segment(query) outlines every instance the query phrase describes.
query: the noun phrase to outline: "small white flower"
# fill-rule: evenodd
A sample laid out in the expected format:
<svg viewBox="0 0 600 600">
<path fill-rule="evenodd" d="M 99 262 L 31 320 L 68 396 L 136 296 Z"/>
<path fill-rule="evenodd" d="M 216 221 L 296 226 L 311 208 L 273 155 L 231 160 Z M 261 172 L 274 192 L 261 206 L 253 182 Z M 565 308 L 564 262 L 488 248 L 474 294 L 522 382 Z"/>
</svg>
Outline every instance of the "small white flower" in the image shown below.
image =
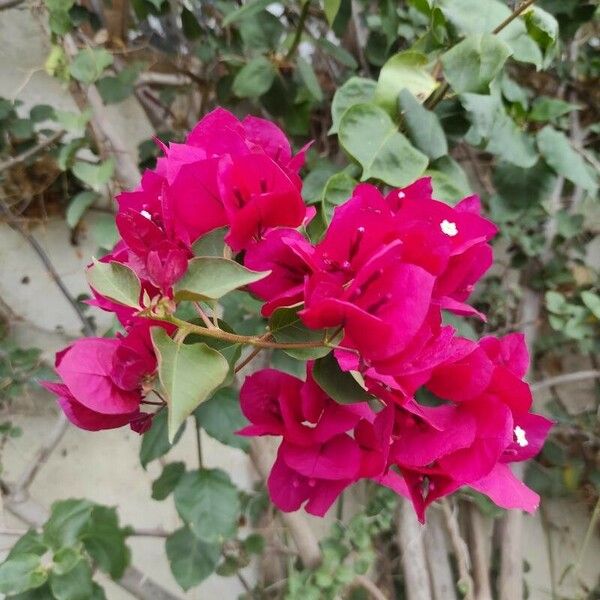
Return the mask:
<svg viewBox="0 0 600 600">
<path fill-rule="evenodd" d="M 521 448 L 528 446 L 529 443 L 526 437 L 526 433 L 524 429 L 517 425 L 514 429 L 514 433 L 516 438 L 516 442 Z"/>
<path fill-rule="evenodd" d="M 142 216 L 149 220 L 153 219 L 152 218 L 151 215 L 148 211 L 144 210 L 143 209 L 140 213 Z"/>
<path fill-rule="evenodd" d="M 458 234 L 458 230 L 456 224 L 456 223 L 444 219 L 440 224 L 440 228 L 442 232 L 450 237 L 454 237 Z"/>
<path fill-rule="evenodd" d="M 403 191 L 399 191 L 397 194 L 397 195 L 399 199 L 403 199 L 405 197 L 405 193 Z"/>
</svg>

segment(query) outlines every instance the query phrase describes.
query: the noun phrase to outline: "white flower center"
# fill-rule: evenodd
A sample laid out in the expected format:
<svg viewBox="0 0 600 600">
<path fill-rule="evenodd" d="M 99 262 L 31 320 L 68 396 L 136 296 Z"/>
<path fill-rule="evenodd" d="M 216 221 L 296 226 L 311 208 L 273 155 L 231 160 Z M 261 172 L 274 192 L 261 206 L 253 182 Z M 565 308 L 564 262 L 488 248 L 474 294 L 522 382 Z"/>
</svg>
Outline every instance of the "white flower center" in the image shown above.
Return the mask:
<svg viewBox="0 0 600 600">
<path fill-rule="evenodd" d="M 524 429 L 517 425 L 514 429 L 514 433 L 516 438 L 516 442 L 521 448 L 528 446 L 529 443 L 526 437 L 526 433 Z"/>
<path fill-rule="evenodd" d="M 148 211 L 144 210 L 143 209 L 140 213 L 142 216 L 149 220 L 153 219 L 152 218 L 151 215 Z"/>
<path fill-rule="evenodd" d="M 399 199 L 403 199 L 405 197 L 405 193 L 403 191 L 399 191 L 397 194 L 397 195 Z"/>
<path fill-rule="evenodd" d="M 454 237 L 458 234 L 458 230 L 456 224 L 456 223 L 444 219 L 440 224 L 440 228 L 442 232 L 450 237 Z"/>
</svg>

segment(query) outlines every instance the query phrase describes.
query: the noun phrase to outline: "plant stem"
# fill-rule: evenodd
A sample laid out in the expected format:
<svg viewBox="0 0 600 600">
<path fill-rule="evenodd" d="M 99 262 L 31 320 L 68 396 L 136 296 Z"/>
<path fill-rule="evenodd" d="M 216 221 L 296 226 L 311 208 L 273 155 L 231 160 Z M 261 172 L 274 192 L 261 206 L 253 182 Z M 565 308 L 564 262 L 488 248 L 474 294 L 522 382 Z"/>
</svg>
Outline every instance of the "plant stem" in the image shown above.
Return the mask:
<svg viewBox="0 0 600 600">
<path fill-rule="evenodd" d="M 205 337 L 209 337 L 235 343 L 250 345 L 260 348 L 302 349 L 313 348 L 319 348 L 327 345 L 325 340 L 314 342 L 281 343 L 269 341 L 262 337 L 240 335 L 228 332 L 218 328 L 209 329 L 184 321 L 173 316 L 169 317 L 170 322 L 180 328 L 182 335 L 177 337 L 183 340 L 188 334 L 193 333 Z"/>
<path fill-rule="evenodd" d="M 208 329 L 212 329 L 216 327 L 203 310 L 198 302 L 194 302 L 193 305 L 196 311 Z"/>
<path fill-rule="evenodd" d="M 514 10 L 511 15 L 510 15 L 491 32 L 494 34 L 496 34 L 503 30 L 506 27 L 523 12 L 537 0 L 527 0 Z"/>
<path fill-rule="evenodd" d="M 301 40 L 304 29 L 305 22 L 308 16 L 309 12 L 310 0 L 306 0 L 302 8 L 299 21 L 296 30 L 292 44 L 288 52 L 285 57 L 286 62 L 287 61 L 291 60 L 296 52 Z"/>
<path fill-rule="evenodd" d="M 196 442 L 198 459 L 199 469 L 203 469 L 203 458 L 202 447 L 201 432 L 201 428 L 199 420 L 196 414 L 194 417 L 195 421 L 196 438 Z"/>
</svg>

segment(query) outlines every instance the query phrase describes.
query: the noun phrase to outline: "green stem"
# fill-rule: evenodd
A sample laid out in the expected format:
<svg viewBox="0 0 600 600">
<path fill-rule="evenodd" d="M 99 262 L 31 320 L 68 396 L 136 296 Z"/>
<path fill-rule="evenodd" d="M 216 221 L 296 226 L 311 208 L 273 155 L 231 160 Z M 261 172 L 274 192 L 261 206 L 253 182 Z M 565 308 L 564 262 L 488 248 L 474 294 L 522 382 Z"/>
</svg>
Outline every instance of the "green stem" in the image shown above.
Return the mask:
<svg viewBox="0 0 600 600">
<path fill-rule="evenodd" d="M 201 432 L 201 428 L 199 420 L 195 414 L 194 419 L 195 417 L 196 440 L 199 468 L 203 470 L 203 456 L 202 449 Z"/>
<path fill-rule="evenodd" d="M 193 333 L 204 337 L 208 337 L 241 344 L 251 345 L 260 348 L 301 349 L 319 348 L 328 345 L 325 340 L 314 342 L 280 343 L 267 340 L 263 337 L 240 335 L 228 332 L 218 328 L 210 329 L 184 321 L 173 316 L 167 319 L 181 330 L 175 335 L 180 342 L 188 335 Z"/>
<path fill-rule="evenodd" d="M 288 52 L 285 57 L 287 61 L 291 60 L 296 52 L 301 40 L 304 29 L 305 23 L 308 16 L 309 10 L 310 0 L 306 0 L 302 8 L 299 21 L 297 26 L 292 44 Z"/>
</svg>

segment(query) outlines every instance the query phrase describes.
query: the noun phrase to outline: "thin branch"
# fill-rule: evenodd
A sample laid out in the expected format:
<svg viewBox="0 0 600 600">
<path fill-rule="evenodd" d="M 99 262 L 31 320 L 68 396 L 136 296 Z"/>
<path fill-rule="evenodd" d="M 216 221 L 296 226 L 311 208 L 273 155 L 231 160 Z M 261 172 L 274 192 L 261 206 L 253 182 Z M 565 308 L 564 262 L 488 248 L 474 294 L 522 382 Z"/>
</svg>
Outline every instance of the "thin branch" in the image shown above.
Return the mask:
<svg viewBox="0 0 600 600">
<path fill-rule="evenodd" d="M 488 536 L 486 533 L 486 519 L 477 505 L 472 503 L 466 507 L 467 509 L 467 515 L 469 527 L 469 544 L 473 565 L 474 592 L 476 600 L 492 600 L 492 596 L 489 569 L 489 549 Z"/>
<path fill-rule="evenodd" d="M 305 567 L 311 568 L 317 566 L 321 561 L 321 552 L 317 539 L 309 527 L 305 517 L 302 513 L 296 512 L 294 513 L 281 513 L 281 517 L 284 523 L 287 527 L 294 541 L 299 553 L 300 558 Z M 267 481 L 273 461 L 273 453 L 269 441 L 263 438 L 253 438 L 250 444 L 250 457 L 257 471 L 263 480 Z"/>
<path fill-rule="evenodd" d="M 139 182 L 140 176 L 136 161 L 130 155 L 120 135 L 107 112 L 96 86 L 92 84 L 84 90 L 90 107 L 92 111 L 92 125 L 97 137 L 109 145 L 115 160 L 115 171 L 121 185 L 127 188 L 135 188 Z M 78 47 L 72 35 L 67 33 L 63 39 L 64 47 L 68 57 L 73 58 L 78 52 Z"/>
<path fill-rule="evenodd" d="M 538 382 L 531 384 L 531 390 L 535 392 L 551 387 L 559 385 L 577 382 L 600 377 L 600 370 L 584 370 L 560 375 L 548 378 Z"/>
<path fill-rule="evenodd" d="M 350 587 L 362 587 L 366 591 L 367 591 L 373 600 L 388 600 L 382 591 L 376 586 L 374 582 L 367 577 L 363 575 L 356 575 Z"/>
<path fill-rule="evenodd" d="M 36 145 L 30 148 L 22 153 L 11 158 L 1 163 L 0 164 L 0 173 L 12 168 L 17 165 L 26 161 L 30 158 L 41 152 L 58 141 L 64 136 L 65 132 L 64 130 L 59 130 L 41 141 Z"/>
<path fill-rule="evenodd" d="M 22 3 L 25 0 L 0 0 L 0 11 L 15 7 Z"/>
<path fill-rule="evenodd" d="M 432 596 L 425 554 L 425 550 L 423 538 L 423 528 L 418 522 L 411 505 L 407 500 L 400 498 L 397 513 L 397 540 L 399 545 L 405 585 L 405 592 L 407 600 L 431 600 Z"/>
<path fill-rule="evenodd" d="M 305 23 L 309 13 L 310 4 L 310 0 L 306 0 L 302 8 L 299 20 L 291 46 L 285 57 L 285 61 L 290 61 L 294 56 L 297 50 L 301 40 L 304 29 Z"/>
<path fill-rule="evenodd" d="M 519 16 L 528 8 L 533 5 L 536 0 L 527 0 L 515 9 L 511 15 L 510 15 L 491 32 L 494 34 L 501 32 L 505 28 L 515 19 Z"/>
<path fill-rule="evenodd" d="M 8 225 L 22 236 L 30 245 L 41 260 L 51 277 L 59 288 L 65 298 L 76 313 L 82 324 L 85 335 L 90 336 L 94 335 L 94 330 L 84 313 L 80 305 L 77 301 L 71 294 L 60 277 L 48 255 L 34 236 L 23 226 L 19 220 L 14 217 L 9 209 L 4 203 L 0 201 L 0 212 L 4 217 Z"/>
<path fill-rule="evenodd" d="M 474 588 L 473 581 L 470 572 L 470 559 L 468 547 L 461 535 L 456 514 L 447 500 L 441 500 L 440 504 L 445 523 L 454 552 L 457 563 L 460 578 L 459 585 L 464 591 L 463 599 L 468 600 L 474 600 L 473 594 Z"/>
<path fill-rule="evenodd" d="M 444 529 L 440 511 L 432 510 L 428 516 L 428 520 L 424 532 L 424 538 L 425 552 L 430 576 L 432 596 L 432 600 L 457 600 L 456 587 L 454 577 L 450 563 L 447 539 L 447 535 Z"/>
<path fill-rule="evenodd" d="M 62 412 L 57 418 L 53 427 L 46 440 L 37 451 L 34 458 L 24 470 L 18 480 L 14 489 L 13 494 L 16 498 L 22 497 L 28 490 L 38 472 L 48 459 L 64 435 L 70 423 Z"/>
</svg>

